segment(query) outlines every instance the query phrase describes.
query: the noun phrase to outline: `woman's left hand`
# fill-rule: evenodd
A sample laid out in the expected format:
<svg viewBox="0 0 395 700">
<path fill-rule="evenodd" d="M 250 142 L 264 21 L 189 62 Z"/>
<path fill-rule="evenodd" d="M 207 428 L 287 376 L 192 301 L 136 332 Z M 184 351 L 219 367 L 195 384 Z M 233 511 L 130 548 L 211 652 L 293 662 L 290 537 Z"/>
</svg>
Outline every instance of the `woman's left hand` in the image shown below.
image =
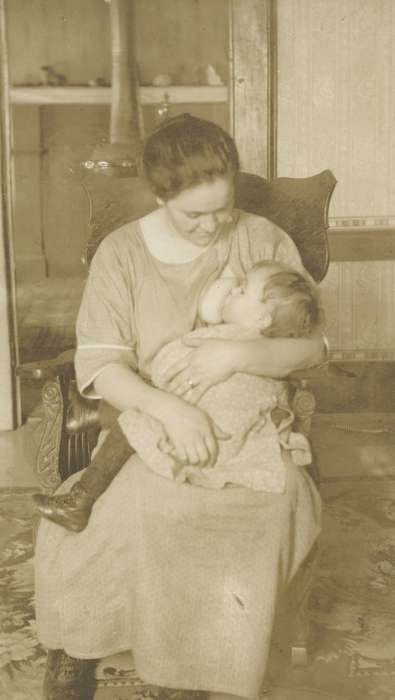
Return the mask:
<svg viewBox="0 0 395 700">
<path fill-rule="evenodd" d="M 174 394 L 181 396 L 188 394 L 188 401 L 194 403 L 212 386 L 227 379 L 235 371 L 232 360 L 232 341 L 216 339 L 187 339 L 182 342 L 192 349 L 186 356 L 175 363 L 169 368 L 163 378 L 166 390 Z"/>
</svg>

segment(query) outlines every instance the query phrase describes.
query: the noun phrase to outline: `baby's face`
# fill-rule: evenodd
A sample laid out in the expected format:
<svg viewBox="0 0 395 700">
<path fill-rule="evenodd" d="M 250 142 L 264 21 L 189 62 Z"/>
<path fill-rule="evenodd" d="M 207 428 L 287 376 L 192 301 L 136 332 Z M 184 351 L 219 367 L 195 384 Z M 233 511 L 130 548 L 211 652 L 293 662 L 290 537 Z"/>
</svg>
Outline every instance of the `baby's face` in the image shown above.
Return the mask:
<svg viewBox="0 0 395 700">
<path fill-rule="evenodd" d="M 282 270 L 274 262 L 273 265 L 269 264 L 257 270 L 250 271 L 246 276 L 242 284 L 231 290 L 224 304 L 222 315 L 224 322 L 236 324 L 245 327 L 265 327 L 270 324 L 271 320 L 270 314 L 273 307 L 273 299 L 263 301 L 264 295 L 265 285 L 269 278 L 274 274 Z"/>
</svg>

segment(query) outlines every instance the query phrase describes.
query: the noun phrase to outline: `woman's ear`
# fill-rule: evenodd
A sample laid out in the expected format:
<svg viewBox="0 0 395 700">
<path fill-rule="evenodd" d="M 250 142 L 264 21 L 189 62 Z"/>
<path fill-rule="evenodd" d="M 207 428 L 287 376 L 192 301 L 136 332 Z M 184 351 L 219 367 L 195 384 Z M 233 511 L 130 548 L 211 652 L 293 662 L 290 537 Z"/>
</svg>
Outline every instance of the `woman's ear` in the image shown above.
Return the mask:
<svg viewBox="0 0 395 700">
<path fill-rule="evenodd" d="M 163 206 L 164 204 L 164 200 L 162 198 L 158 197 L 155 197 L 156 201 L 159 206 Z"/>
</svg>

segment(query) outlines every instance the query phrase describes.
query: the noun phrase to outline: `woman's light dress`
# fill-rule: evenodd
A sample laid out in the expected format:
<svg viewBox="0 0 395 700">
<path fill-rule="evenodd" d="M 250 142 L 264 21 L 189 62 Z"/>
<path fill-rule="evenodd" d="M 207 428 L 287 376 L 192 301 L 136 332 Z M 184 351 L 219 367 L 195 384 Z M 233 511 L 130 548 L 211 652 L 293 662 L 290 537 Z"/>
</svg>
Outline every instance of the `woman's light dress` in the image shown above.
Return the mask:
<svg viewBox="0 0 395 700">
<path fill-rule="evenodd" d="M 36 550 L 36 610 L 39 639 L 47 648 L 63 648 L 72 656 L 94 659 L 132 648 L 137 672 L 146 682 L 168 687 L 216 691 L 252 697 L 258 693 L 265 671 L 277 598 L 308 554 L 320 531 L 320 497 L 304 468 L 286 464 L 286 491 L 282 494 L 259 492 L 237 486 L 213 491 L 189 484 L 177 484 L 154 473 L 133 455 L 95 505 L 87 528 L 77 535 L 43 519 L 39 531 Z M 190 331 L 196 323 L 199 296 L 206 284 L 217 277 L 227 263 L 238 276 L 262 259 L 276 259 L 301 270 L 300 258 L 293 243 L 284 233 L 267 220 L 235 210 L 232 221 L 216 243 L 191 262 L 180 264 L 160 263 L 147 249 L 138 223 L 128 224 L 106 238 L 93 260 L 80 311 L 77 328 L 79 344 L 76 365 L 80 388 L 89 395 L 93 379 L 108 362 L 125 362 L 149 379 L 151 360 L 163 344 Z M 76 475 L 60 488 L 67 491 Z"/>
</svg>

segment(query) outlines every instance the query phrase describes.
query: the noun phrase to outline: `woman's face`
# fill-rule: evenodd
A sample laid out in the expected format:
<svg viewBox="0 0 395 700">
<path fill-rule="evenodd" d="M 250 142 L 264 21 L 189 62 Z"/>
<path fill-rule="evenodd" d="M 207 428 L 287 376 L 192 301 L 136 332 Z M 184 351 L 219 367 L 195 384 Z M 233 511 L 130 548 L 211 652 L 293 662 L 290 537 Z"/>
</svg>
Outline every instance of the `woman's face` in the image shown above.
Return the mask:
<svg viewBox="0 0 395 700">
<path fill-rule="evenodd" d="M 183 191 L 168 201 L 158 200 L 159 204 L 163 206 L 169 222 L 175 234 L 197 246 L 206 247 L 217 237 L 224 224 L 229 222 L 234 202 L 234 187 L 233 178 L 220 178 L 197 185 Z"/>
</svg>

